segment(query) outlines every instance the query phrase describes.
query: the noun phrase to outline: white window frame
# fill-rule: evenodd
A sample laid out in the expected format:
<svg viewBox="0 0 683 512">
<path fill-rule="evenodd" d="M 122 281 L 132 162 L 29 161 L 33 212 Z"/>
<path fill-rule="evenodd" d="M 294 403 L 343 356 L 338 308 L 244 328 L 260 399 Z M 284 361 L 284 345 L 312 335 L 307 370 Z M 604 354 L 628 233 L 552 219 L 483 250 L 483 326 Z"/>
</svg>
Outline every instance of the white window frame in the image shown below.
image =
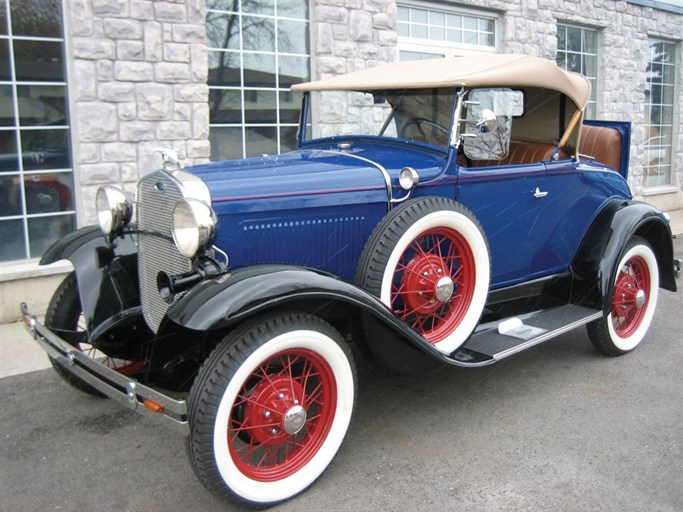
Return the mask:
<svg viewBox="0 0 683 512">
<path fill-rule="evenodd" d="M 501 16 L 497 13 L 490 11 L 452 6 L 428 2 L 420 2 L 408 0 L 398 2 L 398 7 L 404 7 L 440 13 L 468 16 L 490 20 L 494 22 L 494 46 L 488 46 L 437 40 L 433 39 L 413 37 L 398 35 L 398 45 L 399 51 L 433 54 L 434 58 L 443 57 L 450 57 L 477 54 L 494 54 L 500 52 L 501 44 Z"/>
</svg>

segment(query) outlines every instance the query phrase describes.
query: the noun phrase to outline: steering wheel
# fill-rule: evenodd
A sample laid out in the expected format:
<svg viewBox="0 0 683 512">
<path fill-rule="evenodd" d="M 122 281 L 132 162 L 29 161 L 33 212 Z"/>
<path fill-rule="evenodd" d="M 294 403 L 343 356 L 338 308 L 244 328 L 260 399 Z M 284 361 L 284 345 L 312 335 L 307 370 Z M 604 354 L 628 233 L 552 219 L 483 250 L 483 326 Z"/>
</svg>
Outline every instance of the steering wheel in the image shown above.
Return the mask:
<svg viewBox="0 0 683 512">
<path fill-rule="evenodd" d="M 402 138 L 413 138 L 407 136 L 408 129 L 415 126 L 422 140 L 427 143 L 434 145 L 446 145 L 444 144 L 439 144 L 443 140 L 439 140 L 444 136 L 446 141 L 450 133 L 448 129 L 434 122 L 424 118 L 412 118 L 405 122 L 401 128 L 399 136 Z M 425 127 L 429 127 L 426 131 Z"/>
</svg>

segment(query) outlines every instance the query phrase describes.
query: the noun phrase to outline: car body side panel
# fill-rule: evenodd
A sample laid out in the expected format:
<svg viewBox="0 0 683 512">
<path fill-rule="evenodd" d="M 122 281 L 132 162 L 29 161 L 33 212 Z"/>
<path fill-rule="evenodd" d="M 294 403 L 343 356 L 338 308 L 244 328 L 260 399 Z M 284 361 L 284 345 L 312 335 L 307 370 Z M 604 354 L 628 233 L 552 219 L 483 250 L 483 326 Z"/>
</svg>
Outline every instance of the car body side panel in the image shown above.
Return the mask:
<svg viewBox="0 0 683 512">
<path fill-rule="evenodd" d="M 474 212 L 484 228 L 492 252 L 492 289 L 513 285 L 525 280 L 538 278 L 566 270 L 589 224 L 608 199 L 612 197 L 627 199 L 631 197 L 627 184 L 617 173 L 598 165 L 580 164 L 571 158 L 560 161 L 523 165 L 459 168 L 459 193 L 457 199 Z"/>
</svg>

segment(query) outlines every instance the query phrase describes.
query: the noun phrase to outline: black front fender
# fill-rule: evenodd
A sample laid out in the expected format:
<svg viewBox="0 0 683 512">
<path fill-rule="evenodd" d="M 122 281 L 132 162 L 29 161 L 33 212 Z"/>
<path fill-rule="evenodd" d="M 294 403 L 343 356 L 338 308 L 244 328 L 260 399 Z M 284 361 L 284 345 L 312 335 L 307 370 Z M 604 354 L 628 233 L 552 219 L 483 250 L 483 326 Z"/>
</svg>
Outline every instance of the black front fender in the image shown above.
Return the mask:
<svg viewBox="0 0 683 512">
<path fill-rule="evenodd" d="M 342 303 L 360 312 L 367 313 L 385 327 L 388 333 L 393 333 L 437 360 L 453 365 L 460 365 L 441 353 L 393 314 L 379 299 L 362 289 L 333 275 L 321 271 L 298 267 L 278 265 L 265 265 L 245 268 L 204 281 L 196 286 L 172 305 L 167 312 L 167 320 L 191 330 L 202 332 L 230 328 L 256 315 L 291 304 L 293 309 L 301 302 L 319 302 L 321 306 L 333 303 Z M 159 330 L 172 329 L 172 324 L 167 323 Z"/>
<path fill-rule="evenodd" d="M 603 308 L 604 313 L 609 312 L 614 285 L 613 281 L 617 266 L 624 247 L 631 237 L 639 236 L 647 240 L 653 248 L 658 262 L 660 277 L 659 287 L 676 292 L 676 283 L 673 262 L 673 245 L 671 231 L 667 221 L 661 212 L 650 204 L 634 201 L 614 200 L 606 205 L 592 223 L 572 261 L 572 269 L 577 279 L 577 283 L 582 283 L 581 300 Z"/>
<path fill-rule="evenodd" d="M 71 233 L 58 241 L 48 248 L 40 260 L 40 264 L 44 265 L 65 259 L 70 261 L 75 269 L 81 303 L 86 322 L 91 331 L 103 322 L 124 310 L 139 306 L 139 296 L 137 282 L 137 250 L 132 235 L 127 234 L 120 237 L 110 244 L 97 226 L 88 226 Z"/>
</svg>

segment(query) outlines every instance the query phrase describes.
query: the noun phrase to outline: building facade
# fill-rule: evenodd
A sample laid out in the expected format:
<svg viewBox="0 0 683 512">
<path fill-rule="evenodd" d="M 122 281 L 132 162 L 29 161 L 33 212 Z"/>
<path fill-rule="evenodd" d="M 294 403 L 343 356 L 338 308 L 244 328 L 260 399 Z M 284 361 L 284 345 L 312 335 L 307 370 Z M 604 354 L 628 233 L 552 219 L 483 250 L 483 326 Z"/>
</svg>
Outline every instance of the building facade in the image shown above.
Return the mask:
<svg viewBox="0 0 683 512">
<path fill-rule="evenodd" d="M 586 117 L 632 122 L 630 185 L 635 196 L 668 211 L 683 207 L 683 0 L 463 0 L 459 1 L 367 0 L 0 0 L 0 321 L 12 320 L 18 300 L 48 301 L 44 288 L 55 285 L 68 265 L 42 270 L 36 260 L 50 243 L 78 227 L 96 222 L 94 195 L 102 184 L 115 184 L 133 195 L 138 178 L 160 166 L 159 148 L 174 148 L 186 166 L 213 160 L 283 152 L 293 148 L 300 98 L 288 90 L 293 83 L 323 78 L 392 61 L 483 53 L 526 53 L 554 60 L 562 67 L 586 74 L 594 86 Z M 354 108 L 342 100 L 326 103 L 316 115 L 331 126 L 346 121 Z"/>
</svg>

